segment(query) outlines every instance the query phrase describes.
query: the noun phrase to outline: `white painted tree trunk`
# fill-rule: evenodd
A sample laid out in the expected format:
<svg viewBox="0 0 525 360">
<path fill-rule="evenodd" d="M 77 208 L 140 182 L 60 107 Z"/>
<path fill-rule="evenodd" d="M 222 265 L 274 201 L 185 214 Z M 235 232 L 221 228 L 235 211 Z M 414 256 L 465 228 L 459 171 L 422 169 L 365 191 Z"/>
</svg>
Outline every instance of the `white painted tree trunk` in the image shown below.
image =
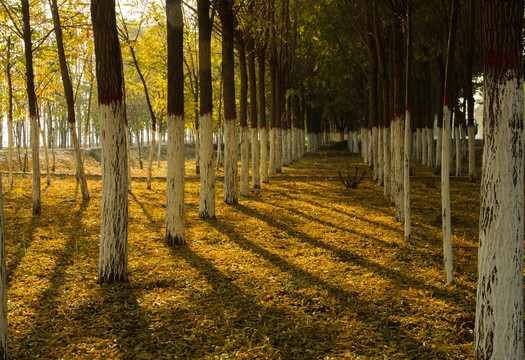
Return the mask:
<svg viewBox="0 0 525 360">
<path fill-rule="evenodd" d="M 293 134 L 293 128 L 289 128 L 291 129 L 287 129 L 286 134 L 287 132 L 287 149 L 288 165 L 289 165 L 294 162 L 293 151 L 294 147 L 293 138 L 292 132 Z"/>
<path fill-rule="evenodd" d="M 13 157 L 12 153 L 13 149 L 13 124 L 12 119 L 8 119 L 8 166 L 9 170 L 8 181 L 8 189 L 10 192 L 13 188 Z"/>
<path fill-rule="evenodd" d="M 130 194 L 132 190 L 131 171 L 131 164 L 130 143 L 130 135 L 129 126 L 125 125 L 126 148 L 127 160 L 126 159 L 127 166 L 127 173 L 128 187 L 128 191 Z"/>
<path fill-rule="evenodd" d="M 281 129 L 281 140 L 282 160 L 282 165 L 287 167 L 290 163 L 290 159 L 288 157 L 288 130 L 286 129 Z"/>
<path fill-rule="evenodd" d="M 168 126 L 167 169 L 166 202 L 166 242 L 169 246 L 182 245 L 186 244 L 185 233 L 185 206 L 184 201 L 185 179 L 185 159 L 184 154 L 185 150 L 184 141 L 184 115 L 168 114 Z"/>
<path fill-rule="evenodd" d="M 391 194 L 391 156 L 390 151 L 391 147 L 390 142 L 390 127 L 383 127 L 383 144 L 384 142 L 383 151 L 384 175 L 384 195 L 390 198 Z"/>
<path fill-rule="evenodd" d="M 313 152 L 313 135 L 312 133 L 308 133 L 307 136 L 307 151 L 309 152 Z"/>
<path fill-rule="evenodd" d="M 355 154 L 359 154 L 359 135 L 358 131 L 354 131 L 353 134 L 353 151 Z"/>
<path fill-rule="evenodd" d="M 416 157 L 417 161 L 422 163 L 423 161 L 423 145 L 422 130 L 421 128 L 417 128 L 416 133 L 416 142 L 417 146 L 416 153 L 417 154 Z"/>
<path fill-rule="evenodd" d="M 241 164 L 240 187 L 240 195 L 245 197 L 249 196 L 249 155 L 250 157 L 249 148 L 249 131 L 247 126 L 240 126 L 241 134 Z"/>
<path fill-rule="evenodd" d="M 523 77 L 518 79 L 513 70 L 507 70 L 507 74 L 501 75 L 501 84 L 489 83 L 489 79 L 485 76 L 485 90 L 483 166 L 481 185 L 480 235 L 478 257 L 478 279 L 475 330 L 474 359 L 524 359 L 523 314 L 523 258 L 524 220 L 523 216 L 524 202 L 523 145 L 524 97 Z M 493 93 L 490 98 L 486 91 L 491 88 Z"/>
<path fill-rule="evenodd" d="M 0 359 L 8 359 L 8 334 L 7 311 L 7 285 L 6 262 L 5 239 L 5 226 L 3 198 L 3 193 L 1 181 L 1 176 L 0 179 Z"/>
<path fill-rule="evenodd" d="M 32 158 L 33 183 L 32 186 L 32 209 L 33 215 L 37 215 L 41 214 L 41 193 L 40 174 L 39 151 L 39 137 L 38 120 L 36 115 L 30 114 L 31 136 Z"/>
<path fill-rule="evenodd" d="M 426 128 L 422 128 L 421 131 L 421 161 L 423 165 L 427 165 L 428 159 L 428 154 L 427 143 L 426 139 L 427 133 Z"/>
<path fill-rule="evenodd" d="M 411 146 L 410 142 L 411 138 L 411 111 L 407 108 L 405 116 L 404 150 L 403 173 L 404 177 L 403 181 L 404 199 L 403 203 L 404 205 L 404 225 L 405 242 L 410 241 L 411 231 L 410 194 L 410 152 Z"/>
<path fill-rule="evenodd" d="M 403 165 L 404 153 L 404 133 L 403 131 L 404 115 L 400 114 L 395 116 L 395 134 L 394 138 L 395 142 L 393 146 L 394 155 L 395 177 L 395 181 L 392 189 L 395 197 L 394 202 L 396 206 L 396 217 L 399 222 L 404 222 L 404 192 L 403 188 L 404 180 L 404 169 Z M 407 149 L 408 152 L 411 149 Z"/>
<path fill-rule="evenodd" d="M 281 174 L 282 168 L 283 145 L 282 138 L 282 133 L 283 133 L 282 129 L 278 127 L 276 130 L 276 172 Z"/>
<path fill-rule="evenodd" d="M 255 190 L 260 188 L 260 167 L 259 150 L 260 146 L 259 141 L 259 132 L 257 127 L 251 127 L 251 146 L 252 168 L 252 186 Z"/>
<path fill-rule="evenodd" d="M 472 181 L 472 182 L 476 180 L 476 174 L 475 153 L 475 131 L 474 126 L 468 126 L 468 145 L 469 167 L 469 180 Z"/>
<path fill-rule="evenodd" d="M 273 176 L 277 174 L 277 152 L 278 154 L 277 147 L 277 128 L 273 127 L 271 127 L 270 134 L 270 176 Z"/>
<path fill-rule="evenodd" d="M 372 134 L 372 130 L 371 128 L 367 128 L 366 133 L 367 131 L 367 142 L 368 162 L 369 160 L 368 165 L 373 169 L 375 164 L 374 163 L 374 140 Z M 377 176 L 374 172 L 374 180 L 377 180 Z"/>
<path fill-rule="evenodd" d="M 224 202 L 227 204 L 237 204 L 238 202 L 239 191 L 238 168 L 238 158 L 237 154 L 238 150 L 237 136 L 237 132 L 235 119 L 225 119 L 224 124 L 225 139 L 224 174 Z"/>
<path fill-rule="evenodd" d="M 40 127 L 40 133 L 42 137 L 42 141 L 44 150 L 45 163 L 46 167 L 46 181 L 47 185 L 51 185 L 50 172 L 49 157 L 48 155 L 47 144 L 44 129 L 43 131 Z"/>
<path fill-rule="evenodd" d="M 198 129 L 200 130 L 196 130 L 195 139 L 195 165 L 196 163 L 195 171 L 198 176 L 200 173 L 200 131 L 202 130 Z"/>
<path fill-rule="evenodd" d="M 455 171 L 455 175 L 458 176 L 458 177 L 462 175 L 461 169 L 462 157 L 462 150 L 460 132 L 460 128 L 457 126 L 455 126 L 454 131 L 456 133 L 454 133 L 456 149 L 455 153 L 456 157 L 456 161 L 455 166 L 456 164 Z"/>
<path fill-rule="evenodd" d="M 427 157 L 428 155 L 427 163 L 428 167 L 433 168 L 434 166 L 434 143 L 433 130 L 432 128 L 428 128 L 426 129 L 427 133 L 427 138 L 426 136 L 427 142 Z"/>
<path fill-rule="evenodd" d="M 161 159 L 162 141 L 162 134 L 160 130 L 158 134 L 157 155 L 157 167 L 160 168 Z"/>
<path fill-rule="evenodd" d="M 261 138 L 260 142 L 261 158 L 261 162 L 260 166 L 261 172 L 261 182 L 264 183 L 268 183 L 269 179 L 268 172 L 268 132 L 266 127 L 261 127 L 260 130 L 260 134 Z"/>
<path fill-rule="evenodd" d="M 84 202 L 88 202 L 90 198 L 89 192 L 85 175 L 83 162 L 82 157 L 81 148 L 78 140 L 77 133 L 75 127 L 75 123 L 69 123 L 70 136 L 73 146 L 75 155 L 76 163 L 76 173 L 77 179 L 80 183 L 82 198 Z M 47 157 L 47 149 L 46 151 L 46 159 Z"/>
<path fill-rule="evenodd" d="M 148 160 L 147 183 L 147 189 L 151 191 L 151 186 L 152 172 L 154 156 L 155 149 L 156 131 L 155 129 L 152 129 L 152 133 L 151 140 L 149 155 Z"/>
<path fill-rule="evenodd" d="M 113 101 L 108 104 L 99 103 L 99 118 L 101 130 L 102 160 L 101 168 L 102 178 L 101 230 L 98 275 L 98 281 L 102 283 L 122 282 L 127 281 L 128 269 L 128 176 L 126 142 L 126 133 L 124 125 L 124 113 L 122 103 Z"/>
<path fill-rule="evenodd" d="M 442 142 L 443 134 L 443 128 L 438 127 L 437 130 L 437 136 L 436 153 L 436 157 L 435 168 L 440 170 L 441 166 L 442 158 L 443 140 Z"/>
<path fill-rule="evenodd" d="M 223 157 L 222 150 L 223 144 L 222 146 L 223 132 L 223 127 L 219 127 L 218 129 L 217 142 L 217 151 L 216 166 L 218 170 L 221 165 L 222 167 Z"/>
<path fill-rule="evenodd" d="M 215 217 L 215 172 L 213 164 L 213 121 L 211 112 L 200 116 L 200 131 L 199 133 L 201 138 L 200 145 L 200 191 L 199 218 L 206 219 Z"/>
<path fill-rule="evenodd" d="M 379 167 L 378 158 L 379 160 L 378 153 L 378 131 L 377 126 L 375 126 L 370 129 L 371 139 L 372 139 L 371 144 L 371 155 L 373 171 L 373 178 L 374 180 L 379 182 Z"/>
<path fill-rule="evenodd" d="M 368 132 L 366 128 L 362 126 L 361 131 L 361 148 L 362 156 L 364 163 L 368 165 L 369 164 L 368 155 L 368 140 L 367 136 Z"/>
<path fill-rule="evenodd" d="M 450 164 L 451 138 L 451 109 L 446 105 L 444 105 L 443 126 L 442 151 L 441 168 L 442 209 L 442 221 L 443 243 L 444 260 L 446 279 L 447 283 L 453 283 L 454 280 L 453 267 L 452 238 L 451 237 L 451 220 L 450 197 L 450 178 L 449 180 Z"/>
<path fill-rule="evenodd" d="M 384 161 L 383 154 L 384 153 L 383 146 L 384 146 L 382 133 L 383 129 L 380 125 L 377 127 L 377 145 L 376 150 L 377 154 L 376 156 L 377 162 L 376 166 L 378 167 L 378 182 L 379 186 L 383 186 L 384 182 L 384 170 L 383 159 Z"/>
</svg>

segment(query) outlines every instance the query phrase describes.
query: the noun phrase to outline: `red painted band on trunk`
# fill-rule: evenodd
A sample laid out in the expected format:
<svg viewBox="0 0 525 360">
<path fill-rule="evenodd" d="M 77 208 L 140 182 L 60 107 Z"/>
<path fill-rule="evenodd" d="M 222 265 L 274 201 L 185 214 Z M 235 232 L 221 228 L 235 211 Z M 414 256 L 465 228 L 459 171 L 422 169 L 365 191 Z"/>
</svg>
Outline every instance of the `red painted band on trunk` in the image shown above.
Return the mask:
<svg viewBox="0 0 525 360">
<path fill-rule="evenodd" d="M 256 125 L 251 125 L 250 127 L 253 129 L 257 129 L 259 127 Z"/>
<path fill-rule="evenodd" d="M 122 102 L 122 98 L 121 96 L 109 97 L 99 96 L 98 99 L 99 104 L 103 104 L 108 105 L 113 102 Z"/>
<path fill-rule="evenodd" d="M 74 119 L 76 118 L 72 116 L 67 118 L 68 122 L 73 123 L 77 120 Z"/>
<path fill-rule="evenodd" d="M 489 69 L 497 68 L 510 69 L 523 69 L 523 54 L 517 51 L 495 50 L 487 50 L 483 55 L 483 67 Z"/>
<path fill-rule="evenodd" d="M 407 112 L 411 111 L 411 107 L 410 106 L 406 106 L 406 110 Z"/>
<path fill-rule="evenodd" d="M 125 122 L 125 126 L 128 127 L 129 125 L 127 119 Z"/>
<path fill-rule="evenodd" d="M 235 120 L 238 118 L 235 116 L 225 116 L 224 119 L 227 120 Z"/>
<path fill-rule="evenodd" d="M 87 128 L 85 131 L 86 135 L 88 132 Z"/>
<path fill-rule="evenodd" d="M 156 131 L 156 127 L 152 127 L 152 131 L 156 132 L 154 131 Z"/>
<path fill-rule="evenodd" d="M 394 111 L 395 117 L 403 116 L 404 115 L 404 111 L 400 110 L 396 110 Z"/>
<path fill-rule="evenodd" d="M 201 110 L 200 112 L 200 116 L 209 115 L 207 114 L 212 115 L 212 111 L 210 110 Z"/>
<path fill-rule="evenodd" d="M 181 116 L 185 115 L 184 114 L 184 112 L 174 111 L 172 111 L 168 110 L 168 115 Z"/>
<path fill-rule="evenodd" d="M 241 124 L 239 125 L 242 129 L 243 128 L 247 127 L 247 124 Z"/>
<path fill-rule="evenodd" d="M 265 125 L 261 125 L 259 126 L 260 130 L 264 129 L 267 127 Z"/>
<path fill-rule="evenodd" d="M 30 117 L 36 117 L 36 113 L 31 112 L 29 113 Z"/>
<path fill-rule="evenodd" d="M 14 120 L 11 118 L 7 119 L 11 122 Z"/>
<path fill-rule="evenodd" d="M 447 94 L 445 94 L 444 97 L 444 104 L 448 104 L 452 102 L 452 99 L 451 95 Z"/>
<path fill-rule="evenodd" d="M 281 127 L 277 126 L 270 126 L 271 129 L 278 129 Z"/>
</svg>

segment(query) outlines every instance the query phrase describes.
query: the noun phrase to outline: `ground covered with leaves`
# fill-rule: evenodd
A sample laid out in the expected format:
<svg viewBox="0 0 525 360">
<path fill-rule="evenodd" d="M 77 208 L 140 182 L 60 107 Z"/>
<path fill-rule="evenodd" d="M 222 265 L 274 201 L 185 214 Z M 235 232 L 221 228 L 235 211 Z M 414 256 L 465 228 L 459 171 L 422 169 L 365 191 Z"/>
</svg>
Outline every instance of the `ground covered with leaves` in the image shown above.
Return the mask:
<svg viewBox="0 0 525 360">
<path fill-rule="evenodd" d="M 146 190 L 146 171 L 134 168 L 133 192 L 129 195 L 129 283 L 114 285 L 97 285 L 97 272 L 101 186 L 99 164 L 93 159 L 87 162 L 88 184 L 93 200 L 83 205 L 73 172 L 73 158 L 62 158 L 57 165 L 56 174 L 49 186 L 42 178 L 42 216 L 31 216 L 31 176 L 17 173 L 13 190 L 5 195 L 10 357 L 14 359 L 189 359 L 459 359 L 472 357 L 479 207 L 479 183 L 470 183 L 468 179 L 451 177 L 454 255 L 456 282 L 450 286 L 445 283 L 442 261 L 439 178 L 422 165 L 415 165 L 412 180 L 412 237 L 410 243 L 403 243 L 403 225 L 395 221 L 394 208 L 368 172 L 357 189 L 346 189 L 339 180 L 337 170 L 357 166 L 364 170 L 362 160 L 339 147 L 328 147 L 287 167 L 248 197 L 241 197 L 239 204 L 230 206 L 222 202 L 222 171 L 217 172 L 216 219 L 198 219 L 199 182 L 193 161 L 187 161 L 186 194 L 187 248 L 168 248 L 163 242 L 165 230 L 165 162 L 155 169 L 152 190 Z"/>
</svg>

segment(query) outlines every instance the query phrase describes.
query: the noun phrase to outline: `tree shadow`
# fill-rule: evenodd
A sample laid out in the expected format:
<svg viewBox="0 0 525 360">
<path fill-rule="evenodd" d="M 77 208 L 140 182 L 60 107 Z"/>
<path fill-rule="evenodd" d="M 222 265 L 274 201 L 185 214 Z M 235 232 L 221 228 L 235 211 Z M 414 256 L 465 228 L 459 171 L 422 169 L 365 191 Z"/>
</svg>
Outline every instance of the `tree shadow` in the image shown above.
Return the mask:
<svg viewBox="0 0 525 360">
<path fill-rule="evenodd" d="M 355 310 L 355 316 L 362 322 L 370 325 L 375 333 L 375 335 L 387 340 L 390 346 L 399 348 L 397 352 L 402 353 L 407 349 L 418 349 L 420 354 L 431 355 L 441 359 L 447 357 L 439 350 L 426 347 L 426 345 L 416 339 L 405 329 L 400 325 L 390 319 L 391 314 L 380 309 L 373 304 L 362 300 L 357 292 L 350 292 L 332 284 L 288 262 L 278 255 L 264 248 L 249 240 L 244 236 L 238 233 L 235 227 L 222 220 L 217 219 L 209 223 L 242 249 L 257 255 L 282 272 L 291 275 L 298 283 L 305 283 L 312 287 L 326 291 L 329 296 L 337 300 L 342 308 Z M 241 211 L 245 207 L 240 205 L 233 206 Z M 337 333 L 332 335 L 336 341 Z M 319 327 L 316 331 L 323 331 Z"/>
<path fill-rule="evenodd" d="M 237 204 L 232 207 L 247 215 L 258 219 L 273 227 L 281 230 L 300 241 L 315 247 L 327 250 L 336 255 L 340 261 L 361 267 L 372 271 L 379 276 L 392 282 L 399 289 L 415 288 L 419 290 L 428 290 L 432 292 L 434 296 L 446 301 L 452 297 L 461 299 L 460 303 L 467 304 L 470 302 L 461 293 L 452 289 L 443 289 L 433 285 L 426 283 L 411 276 L 407 272 L 387 267 L 376 262 L 370 260 L 360 255 L 311 237 L 307 234 L 291 227 L 273 218 L 241 204 Z M 465 311 L 470 311 L 473 309 L 465 307 Z"/>
</svg>

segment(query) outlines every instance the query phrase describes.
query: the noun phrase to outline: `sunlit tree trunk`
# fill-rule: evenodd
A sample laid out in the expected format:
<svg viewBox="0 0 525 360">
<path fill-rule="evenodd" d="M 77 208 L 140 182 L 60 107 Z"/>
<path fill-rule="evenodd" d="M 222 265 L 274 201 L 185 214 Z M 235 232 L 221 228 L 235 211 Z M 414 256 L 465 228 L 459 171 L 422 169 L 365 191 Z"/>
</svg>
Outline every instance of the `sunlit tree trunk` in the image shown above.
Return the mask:
<svg viewBox="0 0 525 360">
<path fill-rule="evenodd" d="M 59 60 L 61 74 L 64 90 L 67 106 L 68 122 L 70 134 L 75 153 L 76 167 L 76 172 L 77 180 L 80 184 L 83 202 L 89 201 L 89 192 L 85 175 L 80 145 L 77 134 L 76 125 L 76 119 L 73 88 L 66 59 L 63 41 L 62 29 L 56 0 L 50 0 L 51 7 Z M 47 149 L 46 152 L 46 163 L 47 161 Z M 42 136 L 44 137 L 43 131 Z"/>
<path fill-rule="evenodd" d="M 122 91 L 123 85 L 121 57 L 116 23 L 115 6 L 114 0 L 91 0 L 91 10 L 95 48 L 99 107 L 99 118 L 101 130 L 102 154 L 102 193 L 101 230 L 98 277 L 98 283 L 109 283 L 127 281 L 128 271 L 127 251 L 128 223 L 128 177 L 125 124 L 125 114 L 123 106 Z"/>
<path fill-rule="evenodd" d="M 44 150 L 44 154 L 46 169 L 46 181 L 47 185 L 51 185 L 50 170 L 49 159 L 47 146 L 45 133 L 43 129 L 39 127 L 39 131 L 41 135 Z"/>
<path fill-rule="evenodd" d="M 181 0 L 166 0 L 167 27 L 168 55 L 168 150 L 167 173 L 166 204 L 166 242 L 169 246 L 182 245 L 186 244 L 185 233 L 184 177 L 185 173 L 184 154 L 184 85 L 183 62 L 183 20 Z"/>
<path fill-rule="evenodd" d="M 474 359 L 485 360 L 507 359 L 520 360 L 524 358 L 523 315 L 523 294 L 524 224 L 523 211 L 524 207 L 523 136 L 524 114 L 523 57 L 523 21 L 524 5 L 522 0 L 481 1 L 483 54 L 484 58 L 484 142 L 481 186 L 480 231 L 478 258 L 478 277 L 474 349 Z"/>
<path fill-rule="evenodd" d="M 11 74 L 11 66 L 12 68 L 11 59 L 11 38 L 9 37 L 7 38 L 6 61 L 7 65 L 6 68 L 6 72 L 8 84 L 8 167 L 9 171 L 8 180 L 8 191 L 11 191 L 13 188 L 13 153 L 12 155 L 13 147 L 13 88 Z"/>
<path fill-rule="evenodd" d="M 29 4 L 29 0 L 22 0 L 23 30 L 23 34 L 25 49 L 26 78 L 30 120 L 31 136 L 33 181 L 32 188 L 32 211 L 33 215 L 37 215 L 41 214 L 41 194 L 40 175 L 39 152 L 39 130 L 37 108 L 37 102 L 34 84 L 33 53 L 31 35 L 30 19 Z"/>
</svg>

